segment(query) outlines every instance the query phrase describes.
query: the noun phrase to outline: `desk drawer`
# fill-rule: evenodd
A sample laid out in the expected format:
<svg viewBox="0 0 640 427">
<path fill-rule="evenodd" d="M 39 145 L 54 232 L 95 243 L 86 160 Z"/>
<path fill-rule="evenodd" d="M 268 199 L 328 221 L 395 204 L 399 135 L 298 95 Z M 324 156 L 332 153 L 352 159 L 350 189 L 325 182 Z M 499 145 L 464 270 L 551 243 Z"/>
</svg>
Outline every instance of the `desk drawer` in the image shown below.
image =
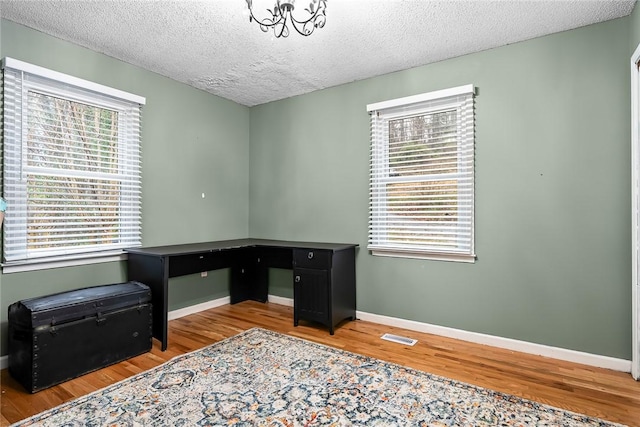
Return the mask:
<svg viewBox="0 0 640 427">
<path fill-rule="evenodd" d="M 305 249 L 294 249 L 293 254 L 293 263 L 294 267 L 302 268 L 321 269 L 331 269 L 332 261 L 332 251 L 327 250 Z"/>
<path fill-rule="evenodd" d="M 219 269 L 229 267 L 229 260 L 231 256 L 228 252 L 215 251 L 213 252 L 190 254 L 175 256 L 171 257 L 169 261 L 169 277 L 174 277 Z"/>
</svg>

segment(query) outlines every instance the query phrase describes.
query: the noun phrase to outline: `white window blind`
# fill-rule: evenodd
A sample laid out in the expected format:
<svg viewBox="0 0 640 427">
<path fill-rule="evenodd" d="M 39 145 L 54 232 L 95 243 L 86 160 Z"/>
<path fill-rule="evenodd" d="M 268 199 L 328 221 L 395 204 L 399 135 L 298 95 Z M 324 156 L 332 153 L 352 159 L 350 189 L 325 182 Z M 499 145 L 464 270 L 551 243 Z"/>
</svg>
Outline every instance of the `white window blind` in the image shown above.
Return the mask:
<svg viewBox="0 0 640 427">
<path fill-rule="evenodd" d="M 144 98 L 8 58 L 3 59 L 3 70 L 4 196 L 8 204 L 4 226 L 3 251 L 4 265 L 45 260 L 52 257 L 67 259 L 93 253 L 111 252 L 141 245 L 141 210 L 140 117 Z"/>
<path fill-rule="evenodd" d="M 473 262 L 475 258 L 474 247 L 474 126 L 473 85 L 461 87 L 373 104 L 367 107 L 371 115 L 370 206 L 368 249 L 375 255 L 401 256 Z"/>
</svg>

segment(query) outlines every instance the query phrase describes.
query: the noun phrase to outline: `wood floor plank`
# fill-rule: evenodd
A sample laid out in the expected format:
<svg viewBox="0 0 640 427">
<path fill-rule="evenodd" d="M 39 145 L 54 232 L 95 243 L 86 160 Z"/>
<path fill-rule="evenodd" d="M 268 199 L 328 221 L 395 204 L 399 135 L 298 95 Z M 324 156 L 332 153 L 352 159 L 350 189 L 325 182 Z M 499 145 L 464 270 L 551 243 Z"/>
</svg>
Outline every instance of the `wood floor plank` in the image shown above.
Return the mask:
<svg viewBox="0 0 640 427">
<path fill-rule="evenodd" d="M 297 327 L 293 327 L 292 308 L 272 303 L 243 302 L 239 304 L 222 306 L 178 319 L 169 322 L 169 348 L 163 353 L 157 340 L 150 352 L 34 394 L 29 394 L 4 370 L 0 373 L 1 403 L 0 425 L 4 426 L 127 378 L 156 366 L 174 357 L 200 348 L 254 327 L 264 328 L 446 377 L 529 399 L 542 403 L 636 427 L 640 427 L 640 382 L 635 382 L 629 374 L 491 347 L 358 320 L 340 325 L 332 337 L 325 328 L 303 322 Z M 418 343 L 413 348 L 379 339 L 385 332 L 417 339 Z"/>
</svg>

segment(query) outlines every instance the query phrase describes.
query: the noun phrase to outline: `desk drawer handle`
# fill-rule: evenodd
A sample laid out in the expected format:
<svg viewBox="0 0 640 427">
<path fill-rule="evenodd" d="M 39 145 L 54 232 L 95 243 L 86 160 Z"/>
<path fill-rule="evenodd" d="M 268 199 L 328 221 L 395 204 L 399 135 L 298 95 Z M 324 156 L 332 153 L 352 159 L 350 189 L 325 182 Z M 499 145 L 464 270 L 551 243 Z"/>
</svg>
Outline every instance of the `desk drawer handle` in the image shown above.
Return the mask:
<svg viewBox="0 0 640 427">
<path fill-rule="evenodd" d="M 314 255 L 314 253 L 315 252 L 312 251 L 308 252 L 308 258 L 309 260 L 313 259 Z"/>
<path fill-rule="evenodd" d="M 296 283 L 300 283 L 301 279 L 302 278 L 298 275 L 295 276 L 295 281 Z"/>
</svg>

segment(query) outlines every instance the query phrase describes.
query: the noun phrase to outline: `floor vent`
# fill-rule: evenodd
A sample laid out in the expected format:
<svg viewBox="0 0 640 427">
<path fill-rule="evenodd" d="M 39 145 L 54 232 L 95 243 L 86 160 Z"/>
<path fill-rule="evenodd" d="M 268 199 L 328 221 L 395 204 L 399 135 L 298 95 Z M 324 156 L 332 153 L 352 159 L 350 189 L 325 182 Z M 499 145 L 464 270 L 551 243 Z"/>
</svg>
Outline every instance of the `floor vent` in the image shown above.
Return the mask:
<svg viewBox="0 0 640 427">
<path fill-rule="evenodd" d="M 401 336 L 390 334 L 386 333 L 388 334 L 384 334 L 381 338 L 385 340 L 405 345 L 413 346 L 414 345 L 418 342 L 417 340 Z"/>
</svg>

